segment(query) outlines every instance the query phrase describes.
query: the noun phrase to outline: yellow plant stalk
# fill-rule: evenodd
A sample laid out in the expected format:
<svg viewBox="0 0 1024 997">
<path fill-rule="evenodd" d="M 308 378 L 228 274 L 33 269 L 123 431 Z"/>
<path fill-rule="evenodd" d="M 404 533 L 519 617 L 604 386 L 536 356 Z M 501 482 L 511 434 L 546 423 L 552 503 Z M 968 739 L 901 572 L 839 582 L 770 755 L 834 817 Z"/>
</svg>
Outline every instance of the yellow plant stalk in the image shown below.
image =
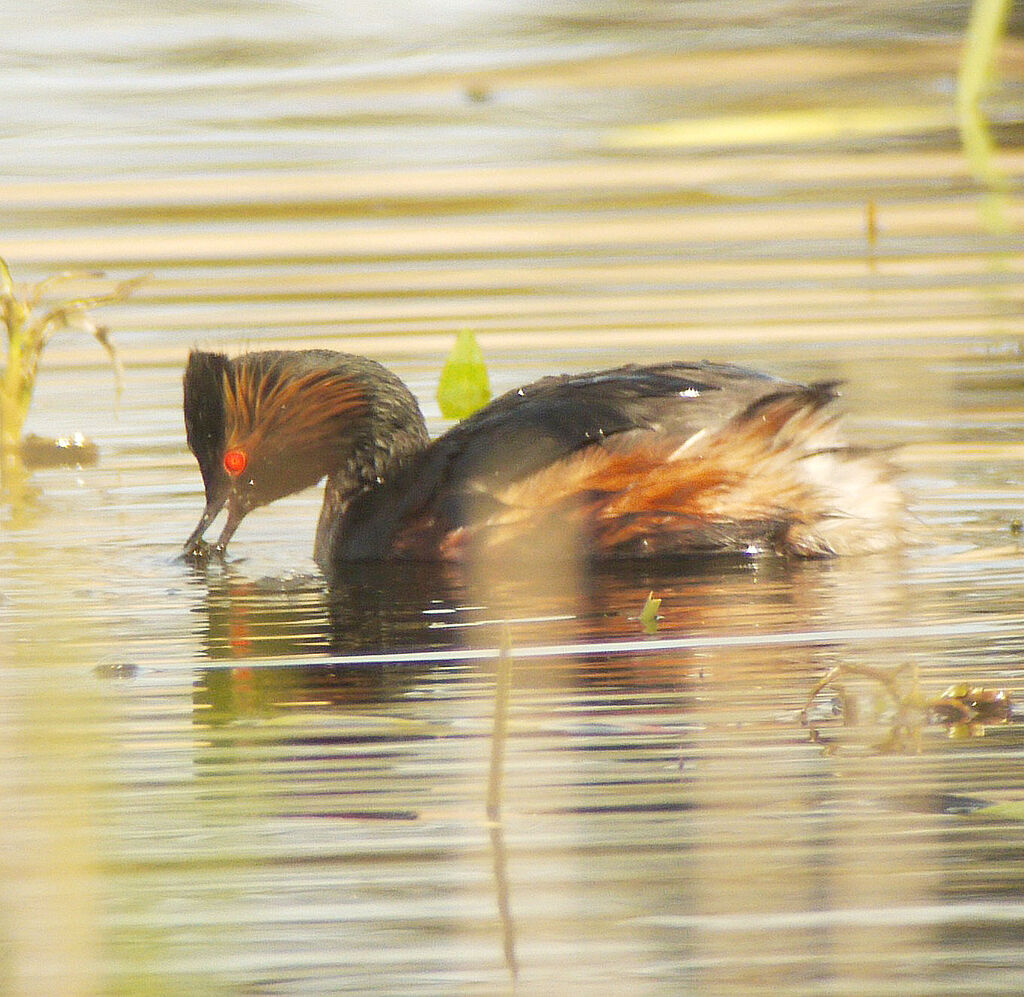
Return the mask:
<svg viewBox="0 0 1024 997">
<path fill-rule="evenodd" d="M 87 333 L 97 340 L 107 353 L 114 368 L 116 392 L 120 394 L 123 373 L 121 363 L 106 327 L 96 323 L 89 314 L 90 309 L 122 300 L 132 293 L 144 278 L 136 278 L 119 283 L 112 291 L 95 295 L 61 299 L 49 307 L 42 307 L 43 298 L 62 282 L 101 275 L 67 272 L 21 288 L 15 285 L 8 264 L 0 257 L 0 314 L 6 333 L 6 350 L 0 383 L 0 483 L 5 485 L 20 463 L 20 449 L 24 425 L 29 412 L 42 354 L 52 337 L 59 332 L 73 330 Z"/>
</svg>

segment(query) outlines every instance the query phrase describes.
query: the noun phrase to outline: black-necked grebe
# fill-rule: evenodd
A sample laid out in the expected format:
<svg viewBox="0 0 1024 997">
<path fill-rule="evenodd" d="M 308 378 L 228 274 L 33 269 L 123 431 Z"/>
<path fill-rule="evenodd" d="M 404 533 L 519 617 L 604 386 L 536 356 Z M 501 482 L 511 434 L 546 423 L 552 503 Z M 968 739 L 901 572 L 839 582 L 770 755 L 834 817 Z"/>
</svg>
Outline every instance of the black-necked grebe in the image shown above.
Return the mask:
<svg viewBox="0 0 1024 997">
<path fill-rule="evenodd" d="M 214 549 L 222 551 L 244 516 L 253 509 L 327 478 L 314 555 L 325 572 L 348 561 L 402 559 L 462 559 L 475 552 L 502 554 L 548 548 L 550 538 L 570 536 L 580 553 L 597 559 L 771 551 L 811 557 L 882 550 L 900 541 L 905 519 L 904 501 L 884 457 L 843 441 L 833 406 L 836 381 L 799 385 L 729 364 L 673 362 L 546 378 L 506 393 L 432 442 L 413 394 L 395 375 L 371 359 L 323 350 L 250 352 L 233 359 L 218 353 L 192 351 L 184 376 L 184 409 L 188 443 L 197 458 L 205 486 L 206 508 L 184 551 L 194 556 L 209 549 L 202 535 L 225 505 L 228 519 Z"/>
</svg>

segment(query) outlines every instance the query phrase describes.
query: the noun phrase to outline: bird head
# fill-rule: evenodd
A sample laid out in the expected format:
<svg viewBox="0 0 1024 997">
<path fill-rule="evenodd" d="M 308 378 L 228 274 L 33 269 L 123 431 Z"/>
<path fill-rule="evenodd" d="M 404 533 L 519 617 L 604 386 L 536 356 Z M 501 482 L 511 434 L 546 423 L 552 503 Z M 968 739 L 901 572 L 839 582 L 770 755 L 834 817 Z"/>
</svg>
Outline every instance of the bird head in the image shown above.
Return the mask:
<svg viewBox="0 0 1024 997">
<path fill-rule="evenodd" d="M 202 535 L 225 507 L 228 515 L 215 549 L 222 552 L 243 518 L 254 509 L 313 485 L 340 466 L 352 451 L 369 406 L 363 383 L 345 364 L 345 355 L 320 351 L 273 351 L 245 354 L 232 360 L 222 354 L 192 351 L 184 375 L 184 413 L 188 445 L 197 459 L 204 483 L 206 506 L 198 524 L 185 545 L 185 554 L 196 555 L 208 550 Z"/>
</svg>

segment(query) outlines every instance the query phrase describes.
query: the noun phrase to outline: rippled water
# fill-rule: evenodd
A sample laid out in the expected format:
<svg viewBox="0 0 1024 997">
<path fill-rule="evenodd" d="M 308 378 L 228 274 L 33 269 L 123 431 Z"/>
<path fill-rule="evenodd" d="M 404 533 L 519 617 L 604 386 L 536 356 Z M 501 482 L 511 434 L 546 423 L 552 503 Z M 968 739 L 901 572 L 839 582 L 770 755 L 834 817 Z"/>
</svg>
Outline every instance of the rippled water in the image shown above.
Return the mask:
<svg viewBox="0 0 1024 997">
<path fill-rule="evenodd" d="M 954 738 L 923 709 L 956 682 L 1022 697 L 1022 435 L 1021 46 L 1007 40 L 1001 85 L 986 102 L 1005 182 L 982 183 L 961 153 L 950 107 L 965 5 L 651 5 L 449 4 L 429 16 L 409 6 L 250 3 L 7 5 L 0 14 L 6 93 L 0 139 L 1 252 L 26 281 L 68 267 L 150 277 L 128 302 L 104 310 L 128 369 L 118 409 L 102 352 L 84 337 L 53 342 L 28 429 L 51 436 L 81 429 L 102 448 L 97 467 L 34 471 L 35 500 L 0 518 L 0 989 L 11 994 L 587 993 L 1019 993 L 1024 975 L 1024 785 L 1020 709 L 979 736 Z M 546 373 L 677 356 L 736 360 L 794 378 L 842 378 L 854 437 L 899 451 L 922 541 L 895 556 L 800 564 L 760 561 L 617 567 L 537 579 L 512 564 L 485 578 L 435 568 L 360 570 L 328 590 L 310 558 L 319 497 L 315 489 L 254 513 L 237 533 L 228 565 L 197 572 L 176 558 L 202 507 L 201 483 L 180 425 L 180 372 L 188 347 L 326 346 L 371 354 L 399 371 L 420 398 L 433 431 L 444 428 L 433 396 L 445 352 L 463 327 L 478 333 L 496 392 Z M 817 110 L 832 107 L 923 108 L 916 126 L 798 142 L 777 117 L 772 138 L 643 150 L 623 137 L 637 124 Z M 647 636 L 636 619 L 649 592 L 662 598 L 658 633 Z"/>
</svg>

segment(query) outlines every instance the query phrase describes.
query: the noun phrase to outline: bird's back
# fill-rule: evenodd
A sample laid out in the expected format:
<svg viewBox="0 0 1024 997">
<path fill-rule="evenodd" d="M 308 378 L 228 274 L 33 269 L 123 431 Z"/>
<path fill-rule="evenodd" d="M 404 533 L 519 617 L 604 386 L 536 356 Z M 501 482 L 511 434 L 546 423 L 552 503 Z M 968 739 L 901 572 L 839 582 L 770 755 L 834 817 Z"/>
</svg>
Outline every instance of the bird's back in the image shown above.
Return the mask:
<svg viewBox="0 0 1024 997">
<path fill-rule="evenodd" d="M 902 528 L 903 502 L 887 463 L 876 455 L 845 445 L 831 408 L 835 384 L 795 385 L 735 366 L 706 363 L 666 363 L 544 379 L 505 394 L 412 457 L 380 487 L 364 494 L 348 509 L 326 558 L 329 562 L 390 558 L 463 558 L 470 554 L 579 553 L 595 558 L 682 555 L 771 549 L 811 556 L 879 549 L 895 544 Z"/>
</svg>

